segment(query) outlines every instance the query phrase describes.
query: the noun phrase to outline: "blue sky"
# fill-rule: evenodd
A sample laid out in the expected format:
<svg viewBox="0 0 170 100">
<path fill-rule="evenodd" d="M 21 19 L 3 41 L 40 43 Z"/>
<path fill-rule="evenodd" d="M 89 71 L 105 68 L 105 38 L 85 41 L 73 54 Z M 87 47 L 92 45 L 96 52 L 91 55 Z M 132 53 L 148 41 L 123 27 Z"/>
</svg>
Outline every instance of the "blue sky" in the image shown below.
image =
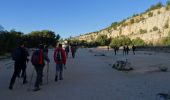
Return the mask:
<svg viewBox="0 0 170 100">
<path fill-rule="evenodd" d="M 0 25 L 1 25 L 7 30 L 15 29 L 16 31 L 20 31 L 26 33 L 26 34 L 32 31 L 48 29 L 53 31 L 57 34 L 59 34 L 63 38 L 67 38 L 71 36 L 78 36 L 78 35 L 96 31 L 100 30 L 109 26 L 112 22 L 119 21 L 128 17 L 132 16 L 133 14 L 140 13 L 144 11 L 152 5 L 155 4 L 160 1 L 165 4 L 167 0 L 0 0 Z"/>
</svg>

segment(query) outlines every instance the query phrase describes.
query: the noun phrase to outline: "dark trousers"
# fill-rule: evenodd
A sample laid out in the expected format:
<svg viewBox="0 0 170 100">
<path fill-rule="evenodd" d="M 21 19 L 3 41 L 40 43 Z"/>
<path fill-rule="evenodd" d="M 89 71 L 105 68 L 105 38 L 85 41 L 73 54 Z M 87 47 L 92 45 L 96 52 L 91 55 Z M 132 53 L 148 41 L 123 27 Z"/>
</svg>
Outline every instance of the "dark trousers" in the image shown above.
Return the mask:
<svg viewBox="0 0 170 100">
<path fill-rule="evenodd" d="M 63 77 L 62 73 L 63 75 L 63 64 L 56 64 L 56 77 L 60 76 L 59 77 L 59 79 L 62 79 Z"/>
<path fill-rule="evenodd" d="M 38 87 L 39 89 L 39 86 L 42 82 L 43 71 L 43 67 L 45 66 L 41 65 L 36 65 L 35 68 L 37 76 L 36 79 L 35 83 L 35 87 Z"/>
<path fill-rule="evenodd" d="M 72 52 L 72 57 L 75 58 L 75 52 Z"/>
<path fill-rule="evenodd" d="M 14 72 L 10 82 L 10 87 L 13 87 L 14 84 L 17 76 L 19 76 L 20 73 L 23 65 L 19 62 L 15 62 L 14 68 Z M 23 77 L 23 84 L 25 82 L 26 78 L 27 77 Z"/>
</svg>

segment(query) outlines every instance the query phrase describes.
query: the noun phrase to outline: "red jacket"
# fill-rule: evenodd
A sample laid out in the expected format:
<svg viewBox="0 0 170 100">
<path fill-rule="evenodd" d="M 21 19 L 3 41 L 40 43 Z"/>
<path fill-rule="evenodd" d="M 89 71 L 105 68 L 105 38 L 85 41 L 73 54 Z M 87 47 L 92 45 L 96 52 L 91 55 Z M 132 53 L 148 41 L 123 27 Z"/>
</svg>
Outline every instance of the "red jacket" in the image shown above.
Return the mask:
<svg viewBox="0 0 170 100">
<path fill-rule="evenodd" d="M 54 52 L 54 53 L 53 57 L 55 62 L 58 64 L 66 64 L 66 60 L 67 56 L 66 58 L 66 53 L 64 49 L 60 48 L 56 48 Z M 59 50 L 61 50 L 62 56 L 62 61 L 57 61 L 56 56 L 56 55 Z"/>
</svg>

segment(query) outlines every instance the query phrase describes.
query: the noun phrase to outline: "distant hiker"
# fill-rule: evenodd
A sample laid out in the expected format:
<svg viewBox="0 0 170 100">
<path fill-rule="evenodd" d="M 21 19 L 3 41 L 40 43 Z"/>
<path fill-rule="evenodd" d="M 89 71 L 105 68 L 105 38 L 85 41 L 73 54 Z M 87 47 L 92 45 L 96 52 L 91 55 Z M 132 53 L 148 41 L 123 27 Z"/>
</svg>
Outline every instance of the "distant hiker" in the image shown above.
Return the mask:
<svg viewBox="0 0 170 100">
<path fill-rule="evenodd" d="M 123 49 L 123 55 L 126 55 L 126 48 L 124 44 Z"/>
<path fill-rule="evenodd" d="M 128 45 L 125 44 L 123 47 L 123 55 L 128 55 L 129 53 L 129 49 Z"/>
<path fill-rule="evenodd" d="M 74 45 L 71 46 L 72 57 L 75 58 L 76 48 L 76 46 Z"/>
<path fill-rule="evenodd" d="M 67 58 L 68 58 L 68 54 L 70 50 L 69 47 L 69 45 L 66 45 L 65 50 Z"/>
<path fill-rule="evenodd" d="M 115 56 L 117 53 L 117 46 L 115 46 L 113 47 L 114 51 Z"/>
<path fill-rule="evenodd" d="M 45 65 L 44 59 L 45 60 L 49 63 L 49 61 L 50 61 L 48 57 L 44 52 L 43 50 L 44 46 L 42 45 L 40 45 L 38 50 L 35 50 L 32 55 L 31 60 L 31 61 L 35 68 L 37 76 L 36 79 L 34 87 L 35 87 L 34 90 L 35 91 L 41 90 L 40 89 L 40 87 L 38 86 L 42 85 L 42 79 L 43 73 L 43 69 Z"/>
<path fill-rule="evenodd" d="M 109 46 L 107 46 L 108 52 L 109 50 Z"/>
<path fill-rule="evenodd" d="M 135 55 L 136 46 L 133 45 L 132 48 L 133 54 Z"/>
<path fill-rule="evenodd" d="M 57 83 L 58 80 L 58 76 L 59 78 L 59 80 L 63 80 L 63 66 L 65 66 L 66 62 L 66 53 L 64 49 L 62 48 L 62 44 L 59 44 L 57 48 L 55 49 L 53 57 L 56 64 L 56 71 L 55 80 Z"/>
<path fill-rule="evenodd" d="M 126 46 L 126 54 L 128 55 L 129 54 L 129 50 L 130 50 L 127 44 Z"/>
<path fill-rule="evenodd" d="M 25 46 L 23 42 L 21 41 L 19 45 L 20 46 L 16 48 L 12 53 L 12 58 L 15 62 L 14 67 L 14 72 L 11 79 L 9 87 L 10 90 L 14 89 L 13 88 L 13 86 L 15 82 L 17 75 L 18 77 L 22 69 L 23 84 L 27 83 L 26 76 L 26 61 L 28 61 L 27 56 L 28 58 L 28 52 L 26 52 Z"/>
</svg>

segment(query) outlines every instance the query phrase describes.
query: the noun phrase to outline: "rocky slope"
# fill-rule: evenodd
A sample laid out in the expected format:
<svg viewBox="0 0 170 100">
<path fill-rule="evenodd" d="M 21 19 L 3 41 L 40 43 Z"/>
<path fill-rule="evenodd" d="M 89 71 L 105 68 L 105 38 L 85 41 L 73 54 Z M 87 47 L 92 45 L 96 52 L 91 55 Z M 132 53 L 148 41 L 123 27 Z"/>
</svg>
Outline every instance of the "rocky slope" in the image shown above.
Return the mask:
<svg viewBox="0 0 170 100">
<path fill-rule="evenodd" d="M 108 38 L 111 38 L 123 35 L 127 36 L 132 39 L 134 39 L 138 37 L 142 39 L 147 43 L 151 43 L 156 44 L 160 42 L 161 38 L 167 37 L 170 32 L 170 6 L 165 6 L 167 7 L 162 7 L 158 9 L 153 10 L 145 12 L 139 15 L 135 15 L 132 17 L 128 19 L 124 20 L 123 21 L 118 23 L 114 23 L 109 27 L 105 29 L 101 30 L 97 32 L 94 32 L 83 35 L 74 38 L 80 40 L 92 41 L 96 39 L 98 35 L 102 34 L 108 36 Z"/>
</svg>

